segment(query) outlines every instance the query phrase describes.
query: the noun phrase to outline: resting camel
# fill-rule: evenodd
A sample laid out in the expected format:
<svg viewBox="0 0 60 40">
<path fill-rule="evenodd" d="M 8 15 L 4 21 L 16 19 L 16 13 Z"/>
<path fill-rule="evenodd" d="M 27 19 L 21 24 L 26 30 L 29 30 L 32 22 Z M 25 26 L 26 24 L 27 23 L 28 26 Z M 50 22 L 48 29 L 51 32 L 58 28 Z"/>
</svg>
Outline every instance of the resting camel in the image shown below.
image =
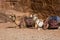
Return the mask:
<svg viewBox="0 0 60 40">
<path fill-rule="evenodd" d="M 35 28 L 42 28 L 44 23 L 44 20 L 38 18 L 37 14 L 33 14 L 35 15 L 31 15 L 31 18 L 32 16 L 35 23 Z"/>
</svg>

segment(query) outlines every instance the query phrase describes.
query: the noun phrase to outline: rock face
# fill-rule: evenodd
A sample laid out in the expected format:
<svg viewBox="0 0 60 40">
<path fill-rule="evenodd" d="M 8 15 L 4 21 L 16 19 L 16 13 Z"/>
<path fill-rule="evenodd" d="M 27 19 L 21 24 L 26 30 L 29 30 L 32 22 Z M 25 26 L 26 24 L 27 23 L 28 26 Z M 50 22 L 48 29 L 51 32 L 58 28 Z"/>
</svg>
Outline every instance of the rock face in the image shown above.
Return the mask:
<svg viewBox="0 0 60 40">
<path fill-rule="evenodd" d="M 39 18 L 43 18 L 44 19 L 49 16 L 53 15 L 57 15 L 60 16 L 60 0 L 0 0 L 0 13 L 2 10 L 2 12 L 10 14 L 11 13 L 12 15 L 12 13 L 16 15 L 19 15 L 21 13 L 28 13 L 28 14 L 31 13 L 37 13 L 39 16 Z M 25 15 L 27 15 L 25 14 L 23 14 Z M 12 11 L 9 11 L 10 10 Z M 14 10 L 14 11 L 13 12 L 13 10 Z"/>
<path fill-rule="evenodd" d="M 0 9 L 2 9 L 2 8 L 7 10 L 8 9 L 19 11 L 24 12 L 31 10 L 29 9 L 30 5 L 30 0 L 2 0 L 4 1 L 0 0 L 0 5 L 1 3 Z"/>
<path fill-rule="evenodd" d="M 60 16 L 59 12 L 60 13 L 59 9 L 60 11 L 60 0 L 32 0 L 32 4 L 31 7 L 33 10 L 33 12 L 35 12 L 39 13 L 39 16 L 43 18 L 45 18 L 52 15 L 56 15 Z"/>
</svg>

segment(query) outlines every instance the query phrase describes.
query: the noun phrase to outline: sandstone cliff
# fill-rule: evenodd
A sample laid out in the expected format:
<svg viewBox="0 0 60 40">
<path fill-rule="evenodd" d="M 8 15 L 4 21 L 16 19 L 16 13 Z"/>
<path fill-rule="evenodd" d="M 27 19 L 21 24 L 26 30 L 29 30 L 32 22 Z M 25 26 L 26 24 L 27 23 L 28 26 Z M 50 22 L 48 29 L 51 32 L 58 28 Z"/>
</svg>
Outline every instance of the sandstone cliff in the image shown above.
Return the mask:
<svg viewBox="0 0 60 40">
<path fill-rule="evenodd" d="M 21 14 L 24 13 L 37 13 L 38 14 L 40 18 L 45 18 L 52 15 L 56 15 L 60 16 L 60 0 L 0 0 L 0 12 L 3 12 L 9 14 L 11 13 L 12 15 L 12 13 L 16 15 L 18 14 L 18 16 L 21 12 Z M 11 10 L 11 11 L 10 12 L 10 10 Z"/>
</svg>

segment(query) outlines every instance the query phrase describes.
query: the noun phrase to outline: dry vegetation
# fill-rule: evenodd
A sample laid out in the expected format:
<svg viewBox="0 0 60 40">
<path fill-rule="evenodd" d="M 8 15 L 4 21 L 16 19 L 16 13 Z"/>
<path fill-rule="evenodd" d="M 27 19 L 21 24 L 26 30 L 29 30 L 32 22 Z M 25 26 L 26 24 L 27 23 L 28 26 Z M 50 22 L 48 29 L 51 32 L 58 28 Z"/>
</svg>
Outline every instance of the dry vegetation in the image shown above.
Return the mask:
<svg viewBox="0 0 60 40">
<path fill-rule="evenodd" d="M 1 10 L 3 11 L 8 10 L 14 10 L 18 12 L 19 11 L 20 12 L 22 12 L 27 13 L 25 12 L 35 13 L 39 14 L 39 17 L 44 19 L 45 18 L 52 15 L 56 15 L 60 16 L 60 0 L 0 0 L 0 6 L 1 4 L 0 9 Z"/>
</svg>

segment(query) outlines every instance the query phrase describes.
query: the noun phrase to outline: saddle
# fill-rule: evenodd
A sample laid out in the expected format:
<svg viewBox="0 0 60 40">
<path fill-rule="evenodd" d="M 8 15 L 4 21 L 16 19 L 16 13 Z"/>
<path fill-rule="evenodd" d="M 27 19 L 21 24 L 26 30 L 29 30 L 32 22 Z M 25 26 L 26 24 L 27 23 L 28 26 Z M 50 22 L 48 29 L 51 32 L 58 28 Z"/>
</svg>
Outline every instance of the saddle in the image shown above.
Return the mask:
<svg viewBox="0 0 60 40">
<path fill-rule="evenodd" d="M 59 27 L 58 24 L 59 23 L 55 20 L 50 20 L 48 21 L 49 27 L 47 28 L 55 28 L 55 29 Z"/>
<path fill-rule="evenodd" d="M 33 27 L 35 23 L 34 22 L 32 17 L 25 17 L 25 19 L 24 19 L 27 27 Z"/>
<path fill-rule="evenodd" d="M 43 29 L 48 29 L 46 28 L 51 29 L 57 29 L 59 26 L 57 20 L 58 19 L 54 16 L 49 17 L 47 20 L 45 20 L 44 24 Z"/>
</svg>

